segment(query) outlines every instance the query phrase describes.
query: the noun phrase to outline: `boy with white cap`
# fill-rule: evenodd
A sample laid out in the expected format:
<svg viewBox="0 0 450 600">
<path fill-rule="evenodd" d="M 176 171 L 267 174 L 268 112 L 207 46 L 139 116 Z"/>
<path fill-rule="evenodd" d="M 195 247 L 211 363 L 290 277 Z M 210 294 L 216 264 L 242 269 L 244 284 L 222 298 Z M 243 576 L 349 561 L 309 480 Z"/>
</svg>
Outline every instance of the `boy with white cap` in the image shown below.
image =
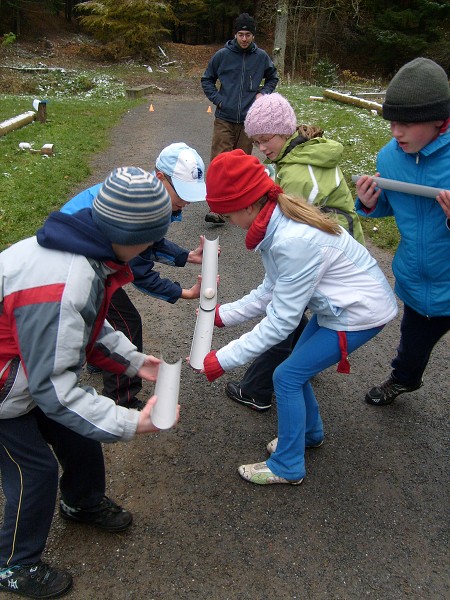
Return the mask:
<svg viewBox="0 0 450 600">
<path fill-rule="evenodd" d="M 203 238 L 200 236 L 200 245 L 193 251 L 186 250 L 163 237 L 151 247 L 130 262 L 134 278 L 133 283 L 140 291 L 173 304 L 180 298 L 191 299 L 199 297 L 200 285 L 198 281 L 190 288 L 184 290 L 179 283 L 166 278 L 161 278 L 159 272 L 154 269 L 154 263 L 158 262 L 172 266 L 183 267 L 187 263 L 202 264 Z M 172 206 L 172 221 L 181 221 L 183 208 L 194 202 L 204 201 L 206 193 L 204 162 L 196 150 L 181 142 L 176 142 L 165 147 L 157 158 L 154 173 L 164 186 L 170 197 Z M 117 330 L 121 331 L 135 344 L 138 349 L 142 349 L 142 323 L 139 313 L 122 287 L 114 294 L 107 316 L 109 323 Z M 117 404 L 130 408 L 141 408 L 145 405 L 137 396 L 142 388 L 142 379 L 136 375 L 129 377 L 125 375 L 120 376 L 103 371 L 103 394 L 113 399 Z M 100 184 L 81 192 L 71 200 L 62 208 L 62 212 L 74 213 L 82 208 L 91 206 L 99 188 Z M 89 364 L 88 370 L 93 370 L 94 365 Z"/>
<path fill-rule="evenodd" d="M 71 215 L 53 212 L 35 236 L 18 242 L 0 254 L 0 464 L 3 490 L 6 500 L 0 540 L 0 590 L 36 598 L 51 598 L 63 595 L 72 586 L 72 576 L 64 570 L 47 565 L 41 559 L 53 517 L 58 485 L 58 460 L 62 468 L 60 514 L 65 520 L 84 523 L 112 532 L 122 531 L 131 525 L 132 515 L 105 496 L 105 470 L 101 442 L 130 441 L 135 434 L 157 431 L 151 420 L 151 409 L 157 397 L 152 398 L 141 412 L 116 406 L 109 398 L 98 395 L 93 388 L 79 385 L 79 377 L 86 357 L 106 369 L 155 381 L 160 359 L 141 353 L 121 332 L 115 332 L 105 320 L 109 302 L 116 289 L 133 279 L 127 262 L 165 235 L 171 220 L 171 202 L 165 188 L 157 178 L 139 168 L 125 167 L 114 170 L 101 186 L 91 207 Z"/>
</svg>

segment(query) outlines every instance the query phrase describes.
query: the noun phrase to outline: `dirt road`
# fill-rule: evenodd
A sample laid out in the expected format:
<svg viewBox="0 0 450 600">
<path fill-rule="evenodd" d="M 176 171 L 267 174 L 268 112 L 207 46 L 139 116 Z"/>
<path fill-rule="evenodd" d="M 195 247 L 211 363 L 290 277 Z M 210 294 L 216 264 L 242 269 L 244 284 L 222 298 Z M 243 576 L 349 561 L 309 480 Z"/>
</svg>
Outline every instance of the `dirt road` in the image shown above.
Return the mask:
<svg viewBox="0 0 450 600">
<path fill-rule="evenodd" d="M 385 378 L 398 338 L 399 320 L 387 326 L 380 336 L 351 356 L 352 372 L 348 377 L 330 369 L 313 380 L 327 433 L 323 448 L 307 451 L 307 478 L 302 486 L 254 486 L 243 481 L 237 474 L 238 464 L 264 460 L 266 443 L 276 435 L 276 409 L 258 415 L 233 403 L 224 395 L 224 383 L 243 374 L 243 368 L 212 383 L 183 365 L 180 400 L 183 412 L 177 430 L 140 437 L 130 443 L 106 447 L 108 494 L 134 513 L 134 524 L 127 533 L 110 535 L 55 519 L 45 558 L 69 569 L 75 577 L 71 600 L 176 600 L 323 600 L 361 600 L 442 599 L 449 598 L 446 511 L 447 457 L 449 337 L 436 346 L 423 388 L 389 407 L 373 408 L 362 401 L 367 388 Z M 150 169 L 161 148 L 174 141 L 186 141 L 208 159 L 212 120 L 206 98 L 154 96 L 146 104 L 127 114 L 111 136 L 111 148 L 94 159 L 94 173 L 84 187 L 102 180 L 114 166 L 135 165 Z M 220 302 L 237 298 L 260 281 L 262 270 L 258 258 L 244 249 L 242 232 L 230 225 L 218 227 L 204 223 L 205 205 L 199 204 L 186 208 L 183 222 L 173 224 L 168 237 L 186 247 L 194 248 L 200 234 L 220 238 Z M 145 326 L 145 348 L 169 361 L 187 356 L 195 322 L 196 302 L 182 301 L 173 306 L 129 290 L 141 312 Z M 189 287 L 200 269 L 189 266 L 181 270 L 161 266 L 161 272 Z M 239 332 L 219 330 L 214 334 L 213 347 L 219 348 Z M 391 277 L 389 256 L 373 250 L 385 272 Z M 101 385 L 97 375 L 90 380 Z"/>
</svg>

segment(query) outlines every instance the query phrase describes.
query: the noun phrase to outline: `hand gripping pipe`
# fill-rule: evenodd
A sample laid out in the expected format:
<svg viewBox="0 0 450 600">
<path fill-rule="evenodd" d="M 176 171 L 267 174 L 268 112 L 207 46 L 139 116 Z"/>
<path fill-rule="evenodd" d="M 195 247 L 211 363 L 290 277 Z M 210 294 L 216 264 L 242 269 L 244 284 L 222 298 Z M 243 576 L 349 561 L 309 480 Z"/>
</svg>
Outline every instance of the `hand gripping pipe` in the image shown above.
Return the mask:
<svg viewBox="0 0 450 600">
<path fill-rule="evenodd" d="M 410 183 L 394 180 L 374 176 L 370 176 L 372 180 L 376 183 L 379 188 L 399 192 L 431 198 L 435 199 L 436 197 L 443 189 Z M 352 175 L 352 180 L 355 184 L 362 175 Z"/>
<path fill-rule="evenodd" d="M 200 303 L 197 316 L 190 353 L 189 365 L 195 370 L 200 371 L 203 369 L 203 363 L 205 356 L 210 352 L 213 331 L 214 327 L 215 309 L 217 302 L 217 285 L 218 255 L 219 237 L 213 240 L 204 239 L 202 267 L 202 276 L 200 296 Z"/>
<path fill-rule="evenodd" d="M 169 429 L 175 424 L 179 393 L 180 383 L 180 377 L 182 360 L 180 358 L 176 363 L 172 364 L 166 363 L 163 359 L 159 366 L 158 375 L 155 387 L 155 394 L 157 397 L 157 401 L 152 410 L 152 421 L 154 425 L 160 429 Z"/>
</svg>

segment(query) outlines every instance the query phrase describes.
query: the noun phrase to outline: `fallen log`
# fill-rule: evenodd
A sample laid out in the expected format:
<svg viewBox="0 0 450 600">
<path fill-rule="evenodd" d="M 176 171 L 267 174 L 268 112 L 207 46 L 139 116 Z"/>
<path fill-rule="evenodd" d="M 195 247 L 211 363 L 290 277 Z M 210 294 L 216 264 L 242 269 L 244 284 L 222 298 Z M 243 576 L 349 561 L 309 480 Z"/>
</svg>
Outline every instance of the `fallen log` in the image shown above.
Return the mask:
<svg viewBox="0 0 450 600">
<path fill-rule="evenodd" d="M 329 98 L 336 101 L 354 105 L 360 108 L 371 110 L 376 110 L 377 114 L 382 114 L 382 105 L 379 103 L 370 101 L 365 99 L 334 91 L 335 90 L 326 89 L 323 93 L 323 97 Z"/>
<path fill-rule="evenodd" d="M 10 131 L 17 129 L 32 122 L 36 119 L 36 113 L 33 111 L 27 111 L 27 112 L 7 120 L 0 123 L 0 137 L 6 134 Z"/>
</svg>

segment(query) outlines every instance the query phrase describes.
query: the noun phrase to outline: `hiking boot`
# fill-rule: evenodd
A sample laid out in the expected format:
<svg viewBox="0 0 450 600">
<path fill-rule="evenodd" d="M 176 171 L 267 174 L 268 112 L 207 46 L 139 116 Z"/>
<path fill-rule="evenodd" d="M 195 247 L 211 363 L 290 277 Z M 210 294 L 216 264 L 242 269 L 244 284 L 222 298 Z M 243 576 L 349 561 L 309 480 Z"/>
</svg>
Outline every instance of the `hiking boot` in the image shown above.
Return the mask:
<svg viewBox="0 0 450 600">
<path fill-rule="evenodd" d="M 233 400 L 250 408 L 259 412 L 263 412 L 269 410 L 271 407 L 271 401 L 263 401 L 255 399 L 248 395 L 243 393 L 238 382 L 231 381 L 226 385 L 225 389 L 227 396 Z"/>
<path fill-rule="evenodd" d="M 243 465 L 238 468 L 239 475 L 244 479 L 252 483 L 260 485 L 267 485 L 280 483 L 281 484 L 299 485 L 303 482 L 303 478 L 297 480 L 291 481 L 275 475 L 267 466 L 266 462 L 257 463 L 248 465 Z"/>
<path fill-rule="evenodd" d="M 423 384 L 423 380 L 416 386 L 406 386 L 395 382 L 391 374 L 391 376 L 379 386 L 374 387 L 366 394 L 365 399 L 368 404 L 379 406 L 391 404 L 397 396 L 403 393 L 408 393 L 419 389 Z"/>
<path fill-rule="evenodd" d="M 101 502 L 96 506 L 90 509 L 85 509 L 68 506 L 63 500 L 60 500 L 60 516 L 65 520 L 88 524 L 110 532 L 119 532 L 128 528 L 132 522 L 132 514 L 125 510 L 110 499 L 105 496 Z"/>
<path fill-rule="evenodd" d="M 305 440 L 305 448 L 309 449 L 318 448 L 322 446 L 324 442 L 324 439 L 323 439 L 319 441 L 308 440 L 308 438 L 306 435 Z M 276 438 L 267 444 L 267 451 L 271 454 L 276 451 L 278 440 L 278 438 Z"/>
<path fill-rule="evenodd" d="M 88 363 L 86 366 L 86 370 L 88 374 L 92 375 L 102 373 L 102 369 Z"/>
<path fill-rule="evenodd" d="M 129 409 L 134 409 L 140 411 L 145 407 L 146 403 L 146 402 L 143 401 L 136 398 L 132 398 L 132 399 L 124 404 L 120 404 L 122 406 Z"/>
<path fill-rule="evenodd" d="M 18 565 L 8 568 L 0 569 L 0 591 L 4 591 L 32 598 L 38 598 L 43 599 L 60 597 L 66 593 L 72 586 L 72 576 L 66 571 L 52 567 L 40 561 L 31 565 Z"/>
<path fill-rule="evenodd" d="M 215 213 L 210 212 L 208 213 L 207 213 L 204 220 L 207 222 L 222 225 L 220 224 L 225 224 L 225 219 L 221 216 L 220 215 Z"/>
</svg>

